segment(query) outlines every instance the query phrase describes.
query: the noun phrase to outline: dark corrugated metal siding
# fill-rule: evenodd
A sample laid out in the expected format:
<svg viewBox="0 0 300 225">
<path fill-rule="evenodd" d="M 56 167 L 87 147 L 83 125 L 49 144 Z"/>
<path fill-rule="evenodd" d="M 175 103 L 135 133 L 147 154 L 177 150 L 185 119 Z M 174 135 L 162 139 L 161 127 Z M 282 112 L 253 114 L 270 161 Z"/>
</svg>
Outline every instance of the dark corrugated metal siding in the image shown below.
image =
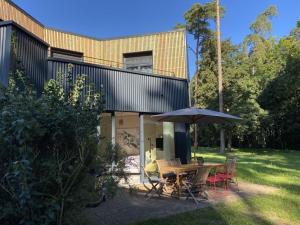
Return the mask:
<svg viewBox="0 0 300 225">
<path fill-rule="evenodd" d="M 71 73 L 74 81 L 77 75 L 83 74 L 87 75 L 90 83 L 94 83 L 96 90 L 100 91 L 104 94 L 105 100 L 105 107 L 107 111 L 124 111 L 133 112 L 156 113 L 165 112 L 177 109 L 188 107 L 188 83 L 186 79 L 180 79 L 163 76 L 155 76 L 147 74 L 117 69 L 85 63 L 76 62 L 72 62 L 73 66 Z M 47 55 L 48 45 L 37 37 L 27 31 L 23 28 L 12 22 L 0 22 L 0 62 L 1 82 L 7 84 L 9 71 L 15 69 L 17 65 L 21 67 L 40 93 L 47 79 L 54 78 L 60 72 L 66 74 L 68 70 L 69 61 L 60 59 L 50 59 L 47 64 Z"/>
<path fill-rule="evenodd" d="M 165 112 L 177 109 L 188 107 L 188 82 L 184 79 L 177 79 L 159 76 L 152 76 L 147 74 L 131 72 L 124 70 L 102 67 L 90 64 L 72 62 L 73 67 L 71 73 L 73 80 L 79 75 L 87 75 L 89 82 L 94 83 L 97 90 L 102 92 L 104 94 L 105 102 L 105 109 L 108 111 L 122 111 L 135 112 L 156 113 Z M 48 78 L 55 78 L 59 72 L 67 76 L 68 66 L 69 62 L 64 60 L 50 59 L 48 62 Z"/>
<path fill-rule="evenodd" d="M 41 91 L 47 78 L 47 62 L 48 46 L 41 42 L 24 31 L 16 27 L 13 27 L 12 37 L 13 42 L 12 46 L 14 46 L 12 51 L 13 55 L 12 60 L 13 58 L 13 63 L 23 70 L 25 74 L 30 78 L 31 82 L 35 84 L 39 92 Z"/>
<path fill-rule="evenodd" d="M 11 28 L 11 26 L 7 25 L 2 25 L 4 26 L 0 26 L 0 82 L 5 85 L 7 85 L 8 81 L 8 75 L 10 68 L 10 61 L 11 57 L 10 50 Z"/>
</svg>

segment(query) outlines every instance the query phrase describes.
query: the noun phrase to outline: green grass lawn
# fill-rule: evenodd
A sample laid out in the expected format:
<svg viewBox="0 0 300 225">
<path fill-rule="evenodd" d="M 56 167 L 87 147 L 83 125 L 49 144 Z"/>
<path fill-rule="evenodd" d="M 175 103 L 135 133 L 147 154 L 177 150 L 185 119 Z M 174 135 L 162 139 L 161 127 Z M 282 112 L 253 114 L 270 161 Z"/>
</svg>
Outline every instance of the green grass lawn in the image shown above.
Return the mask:
<svg viewBox="0 0 300 225">
<path fill-rule="evenodd" d="M 230 203 L 225 203 L 203 209 L 196 210 L 191 212 L 180 214 L 162 219 L 155 219 L 139 223 L 139 225 L 192 225 L 219 225 L 223 224 L 234 225 L 239 224 L 244 225 L 257 224 L 262 225 L 266 224 L 295 225 L 300 225 L 300 151 L 255 150 L 233 150 L 238 158 L 238 175 L 239 179 L 244 181 L 272 186 L 279 188 L 279 191 L 267 195 L 250 197 Z M 203 156 L 206 161 L 217 162 L 224 162 L 225 156 L 219 154 L 213 149 L 206 149 L 202 148 L 197 151 L 197 156 Z"/>
</svg>

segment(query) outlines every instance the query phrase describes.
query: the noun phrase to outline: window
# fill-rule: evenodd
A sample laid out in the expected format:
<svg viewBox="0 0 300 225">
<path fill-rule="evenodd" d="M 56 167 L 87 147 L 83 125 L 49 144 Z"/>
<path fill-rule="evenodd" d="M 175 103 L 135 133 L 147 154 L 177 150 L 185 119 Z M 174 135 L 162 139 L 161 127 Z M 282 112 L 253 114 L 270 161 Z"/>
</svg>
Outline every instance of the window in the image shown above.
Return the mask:
<svg viewBox="0 0 300 225">
<path fill-rule="evenodd" d="M 63 59 L 69 60 L 78 61 L 82 62 L 83 60 L 83 53 L 79 52 L 72 51 L 56 48 L 51 48 L 51 57 Z"/>
<path fill-rule="evenodd" d="M 146 52 L 141 52 L 127 53 L 123 54 L 123 56 L 125 68 L 126 69 L 134 71 L 144 71 L 142 72 L 152 73 L 153 71 L 153 64 L 152 51 L 144 51 Z"/>
</svg>

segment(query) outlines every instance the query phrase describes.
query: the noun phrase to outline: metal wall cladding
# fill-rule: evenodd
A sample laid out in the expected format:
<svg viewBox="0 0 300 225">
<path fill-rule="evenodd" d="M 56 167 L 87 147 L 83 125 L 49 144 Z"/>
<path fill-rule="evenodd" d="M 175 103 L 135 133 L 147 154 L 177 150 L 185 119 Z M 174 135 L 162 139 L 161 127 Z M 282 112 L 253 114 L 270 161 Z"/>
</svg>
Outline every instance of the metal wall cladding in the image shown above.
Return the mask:
<svg viewBox="0 0 300 225">
<path fill-rule="evenodd" d="M 159 76 L 155 76 L 142 73 L 139 73 L 97 66 L 90 64 L 73 62 L 71 71 L 69 74 L 73 79 L 73 83 L 78 75 L 86 75 L 89 83 L 94 83 L 96 90 L 101 92 L 104 96 L 105 106 L 105 111 L 120 111 L 133 112 L 156 113 L 165 112 L 188 107 L 188 82 L 184 79 L 177 79 Z M 68 69 L 69 64 L 67 61 L 63 61 L 56 59 L 50 59 L 48 62 L 48 78 L 56 78 L 58 74 L 63 74 L 65 78 L 68 74 Z M 65 86 L 68 84 L 65 81 Z"/>
<path fill-rule="evenodd" d="M 10 46 L 11 30 L 11 26 L 7 25 L 3 25 L 5 26 L 0 26 L 0 82 L 5 85 L 7 84 L 8 80 L 8 75 L 10 67 Z"/>
<path fill-rule="evenodd" d="M 30 80 L 36 87 L 38 92 L 41 91 L 47 79 L 47 62 L 48 46 L 34 37 L 30 35 L 26 32 L 18 28 L 13 26 L 12 37 L 12 63 L 18 66 L 16 67 L 22 70 L 26 76 L 28 76 Z"/>
</svg>

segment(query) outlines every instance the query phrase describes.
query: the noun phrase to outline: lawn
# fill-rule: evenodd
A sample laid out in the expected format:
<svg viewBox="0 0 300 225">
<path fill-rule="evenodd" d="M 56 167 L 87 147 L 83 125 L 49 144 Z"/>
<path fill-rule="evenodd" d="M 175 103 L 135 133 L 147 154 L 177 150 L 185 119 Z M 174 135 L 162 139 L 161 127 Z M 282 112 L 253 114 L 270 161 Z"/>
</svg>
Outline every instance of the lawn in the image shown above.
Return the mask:
<svg viewBox="0 0 300 225">
<path fill-rule="evenodd" d="M 221 204 L 203 209 L 168 217 L 166 218 L 149 220 L 138 224 L 141 225 L 197 225 L 210 225 L 234 225 L 239 224 L 244 225 L 257 224 L 262 225 L 266 224 L 295 225 L 300 225 L 300 151 L 286 151 L 271 150 L 235 149 L 234 151 L 238 158 L 238 175 L 239 179 L 244 181 L 272 186 L 279 188 L 281 190 L 268 195 L 245 198 L 231 203 Z M 219 154 L 213 149 L 206 149 L 200 148 L 196 156 L 203 156 L 206 161 L 223 162 L 225 157 Z"/>
</svg>

